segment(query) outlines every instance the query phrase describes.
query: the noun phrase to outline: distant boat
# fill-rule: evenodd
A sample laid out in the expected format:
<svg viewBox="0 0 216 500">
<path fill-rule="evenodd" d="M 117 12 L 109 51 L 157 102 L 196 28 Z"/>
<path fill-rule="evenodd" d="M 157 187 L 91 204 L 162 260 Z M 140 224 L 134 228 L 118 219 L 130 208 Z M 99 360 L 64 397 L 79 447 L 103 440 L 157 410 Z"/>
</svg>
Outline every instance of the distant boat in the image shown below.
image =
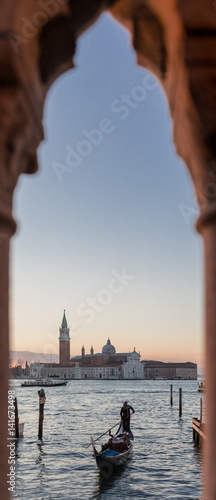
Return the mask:
<svg viewBox="0 0 216 500">
<path fill-rule="evenodd" d="M 130 433 L 123 432 L 123 428 L 121 424 L 115 436 L 111 437 L 106 444 L 102 446 L 100 452 L 97 451 L 95 447 L 93 438 L 91 436 L 91 441 L 93 449 L 95 459 L 98 467 L 102 474 L 109 476 L 115 468 L 125 464 L 130 457 L 132 451 L 133 445 L 133 435 L 130 429 Z"/>
<path fill-rule="evenodd" d="M 200 392 L 204 392 L 205 390 L 205 381 L 201 381 L 200 383 L 199 381 L 198 388 L 199 393 Z"/>
<path fill-rule="evenodd" d="M 155 376 L 153 380 L 157 380 L 161 381 L 162 380 L 167 380 L 167 377 L 165 376 Z"/>
<path fill-rule="evenodd" d="M 58 380 L 59 381 L 50 379 L 45 378 L 47 379 L 42 379 L 28 380 L 22 383 L 21 386 L 22 387 L 47 387 L 62 386 L 66 386 L 67 382 L 68 381 Z"/>
</svg>

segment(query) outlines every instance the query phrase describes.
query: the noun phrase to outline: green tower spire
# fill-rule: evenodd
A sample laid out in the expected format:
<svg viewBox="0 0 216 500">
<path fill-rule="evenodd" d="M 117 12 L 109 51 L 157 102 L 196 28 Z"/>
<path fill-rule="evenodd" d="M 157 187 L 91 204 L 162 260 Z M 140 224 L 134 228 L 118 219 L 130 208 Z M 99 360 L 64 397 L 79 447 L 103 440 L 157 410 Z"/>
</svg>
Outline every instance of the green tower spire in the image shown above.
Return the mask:
<svg viewBox="0 0 216 500">
<path fill-rule="evenodd" d="M 65 310 L 64 309 L 63 320 L 62 318 L 62 323 L 61 327 L 64 328 L 64 327 L 68 328 L 67 322 L 65 314 Z"/>
</svg>

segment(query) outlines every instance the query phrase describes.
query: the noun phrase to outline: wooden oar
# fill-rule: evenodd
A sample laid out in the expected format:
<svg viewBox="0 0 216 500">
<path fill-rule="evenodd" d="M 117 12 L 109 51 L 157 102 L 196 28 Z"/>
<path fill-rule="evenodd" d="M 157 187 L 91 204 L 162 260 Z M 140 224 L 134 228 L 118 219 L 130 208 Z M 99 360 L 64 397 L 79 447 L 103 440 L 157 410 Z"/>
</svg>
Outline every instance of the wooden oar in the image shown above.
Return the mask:
<svg viewBox="0 0 216 500">
<path fill-rule="evenodd" d="M 116 424 L 112 427 L 102 434 L 96 439 L 93 441 L 96 442 L 98 440 L 114 428 L 118 425 L 119 425 L 123 422 L 123 418 L 121 421 Z M 127 416 L 124 420 L 128 419 L 127 418 L 131 417 L 131 416 L 133 413 L 132 414 Z M 91 443 L 85 447 L 86 449 L 91 446 Z"/>
<path fill-rule="evenodd" d="M 98 440 L 114 428 L 118 425 L 120 425 L 122 421 L 119 422 L 112 427 L 102 434 L 96 439 L 93 441 L 96 442 Z M 91 446 L 91 442 L 90 444 L 85 447 L 87 448 Z"/>
</svg>

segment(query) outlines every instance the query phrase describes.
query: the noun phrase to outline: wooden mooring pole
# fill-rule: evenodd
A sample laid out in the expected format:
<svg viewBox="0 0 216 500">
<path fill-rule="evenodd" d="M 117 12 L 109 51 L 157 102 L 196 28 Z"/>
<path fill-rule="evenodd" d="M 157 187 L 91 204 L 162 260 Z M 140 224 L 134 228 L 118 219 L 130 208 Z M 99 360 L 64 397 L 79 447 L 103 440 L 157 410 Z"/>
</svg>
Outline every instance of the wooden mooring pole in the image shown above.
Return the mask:
<svg viewBox="0 0 216 500">
<path fill-rule="evenodd" d="M 39 399 L 39 421 L 38 438 L 42 440 L 43 430 L 44 410 L 44 406 L 46 398 L 45 393 L 43 389 L 40 389 L 42 390 L 38 391 Z"/>
<path fill-rule="evenodd" d="M 18 410 L 17 399 L 16 396 L 14 400 L 15 416 L 15 438 L 18 439 L 19 437 L 19 425 Z"/>
<path fill-rule="evenodd" d="M 201 397 L 200 399 L 200 424 L 202 424 L 203 409 L 203 401 Z"/>
<path fill-rule="evenodd" d="M 170 388 L 170 404 L 172 407 L 173 403 L 173 386 L 171 383 Z"/>
<path fill-rule="evenodd" d="M 203 423 L 201 426 L 200 420 L 196 419 L 197 418 L 192 418 L 192 419 L 193 439 L 195 443 L 196 446 L 200 446 L 202 442 L 203 439 L 206 440 L 205 429 Z"/>
<path fill-rule="evenodd" d="M 179 388 L 179 417 L 183 416 L 182 415 L 182 388 Z"/>
</svg>

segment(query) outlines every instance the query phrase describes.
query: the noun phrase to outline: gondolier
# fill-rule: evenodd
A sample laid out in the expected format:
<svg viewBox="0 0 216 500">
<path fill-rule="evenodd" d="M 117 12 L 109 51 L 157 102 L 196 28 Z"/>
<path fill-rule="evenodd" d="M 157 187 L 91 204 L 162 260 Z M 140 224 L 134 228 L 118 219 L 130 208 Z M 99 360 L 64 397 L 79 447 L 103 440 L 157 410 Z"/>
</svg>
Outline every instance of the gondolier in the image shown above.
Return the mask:
<svg viewBox="0 0 216 500">
<path fill-rule="evenodd" d="M 125 401 L 121 409 L 120 414 L 122 420 L 123 426 L 123 430 L 127 432 L 131 431 L 130 430 L 130 414 L 131 416 L 130 410 L 132 410 L 132 413 L 135 413 L 134 408 L 133 410 L 132 406 L 128 405 L 127 401 Z"/>
<path fill-rule="evenodd" d="M 98 437 L 95 441 L 97 441 L 102 437 L 108 433 L 110 436 L 107 442 L 101 446 L 101 451 L 99 452 L 96 450 L 93 438 L 91 436 L 91 443 L 93 448 L 94 454 L 95 459 L 98 467 L 101 473 L 104 477 L 108 477 L 113 473 L 114 469 L 125 464 L 130 457 L 132 452 L 134 436 L 130 428 L 130 423 L 126 424 L 128 431 L 125 431 L 123 427 L 123 422 L 129 422 L 130 418 L 130 410 L 135 413 L 133 408 L 125 402 L 124 403 L 120 413 L 121 415 L 121 421 L 114 425 L 109 429 Z M 111 434 L 111 430 L 115 428 L 117 425 L 119 426 L 117 431 L 113 437 Z M 128 414 L 129 418 L 125 420 L 125 419 Z"/>
</svg>

